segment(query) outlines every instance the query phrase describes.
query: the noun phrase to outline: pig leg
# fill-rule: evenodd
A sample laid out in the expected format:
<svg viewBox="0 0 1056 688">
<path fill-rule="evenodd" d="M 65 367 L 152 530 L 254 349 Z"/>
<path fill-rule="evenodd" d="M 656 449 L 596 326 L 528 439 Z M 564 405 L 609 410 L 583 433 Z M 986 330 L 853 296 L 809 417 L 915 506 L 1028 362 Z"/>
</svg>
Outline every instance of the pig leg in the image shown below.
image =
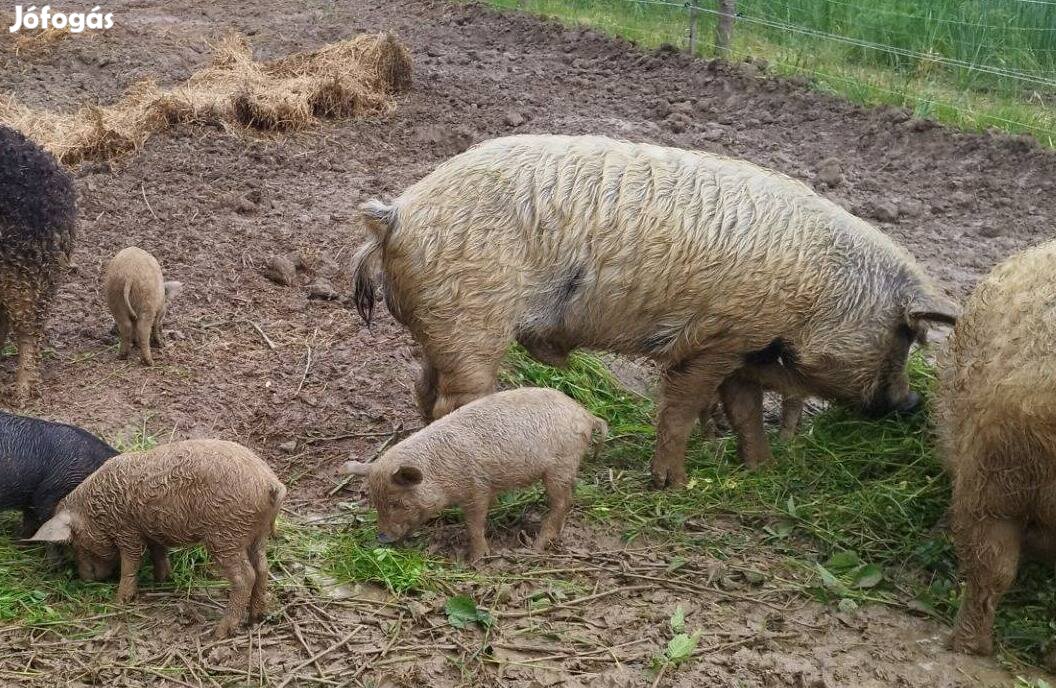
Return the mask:
<svg viewBox="0 0 1056 688">
<path fill-rule="evenodd" d="M 659 487 L 684 485 L 687 479 L 685 467 L 685 452 L 689 435 L 702 410 L 714 407 L 718 389 L 724 378 L 739 365 L 737 359 L 701 356 L 670 367 L 663 371 L 661 379 L 661 397 L 658 416 L 656 445 L 652 462 L 652 473 L 654 485 Z"/>
<path fill-rule="evenodd" d="M 438 373 L 427 357 L 423 357 L 419 376 L 415 383 L 415 391 L 419 410 L 424 422 L 430 422 L 437 397 Z"/>
<path fill-rule="evenodd" d="M 245 617 L 256 581 L 256 573 L 248 558 L 246 549 L 215 558 L 222 567 L 225 577 L 230 581 L 230 594 L 227 608 L 215 631 L 215 637 L 219 640 L 227 638 Z"/>
<path fill-rule="evenodd" d="M 119 339 L 119 347 L 118 358 L 125 359 L 129 356 L 135 336 L 134 331 L 134 324 L 127 314 L 122 313 L 115 315 L 115 322 L 117 327 Z"/>
<path fill-rule="evenodd" d="M 168 552 L 166 547 L 159 543 L 152 542 L 149 547 L 153 566 L 153 579 L 155 583 L 160 584 L 165 583 L 168 579 L 171 573 L 171 565 L 168 556 Z"/>
<path fill-rule="evenodd" d="M 543 520 L 540 531 L 534 544 L 536 552 L 544 552 L 549 545 L 554 542 L 562 529 L 566 518 L 571 508 L 575 481 L 574 474 L 570 480 L 565 476 L 544 476 L 544 485 L 547 493 L 549 510 Z"/>
<path fill-rule="evenodd" d="M 2 304 L 0 304 L 0 350 L 3 349 L 6 343 L 9 332 L 9 319 L 5 310 Z"/>
<path fill-rule="evenodd" d="M 1022 540 L 1022 528 L 1014 520 L 985 518 L 964 524 L 954 532 L 955 542 L 967 585 L 950 643 L 955 651 L 985 655 L 992 654 L 992 630 L 996 608 L 1001 598 L 1013 582 L 1016 575 Z"/>
<path fill-rule="evenodd" d="M 137 593 L 137 575 L 145 549 L 145 544 L 140 541 L 134 543 L 128 542 L 123 542 L 119 544 L 120 556 L 120 579 L 117 595 L 117 603 L 127 603 L 133 600 Z"/>
<path fill-rule="evenodd" d="M 779 439 L 785 442 L 790 441 L 795 435 L 798 429 L 804 409 L 804 400 L 800 398 L 793 396 L 784 395 L 782 401 L 782 416 L 781 427 L 779 433 Z"/>
<path fill-rule="evenodd" d="M 772 456 L 763 425 L 763 391 L 759 383 L 736 373 L 725 380 L 720 387 L 720 393 L 727 416 L 738 440 L 738 455 L 748 468 L 757 468 L 771 460 Z"/>
<path fill-rule="evenodd" d="M 153 366 L 153 358 L 151 352 L 151 334 L 153 326 L 153 320 L 145 316 L 146 315 L 141 313 L 135 324 L 136 330 L 136 337 L 144 364 L 148 366 Z"/>
<path fill-rule="evenodd" d="M 34 510 L 30 508 L 22 509 L 22 521 L 20 531 L 20 537 L 23 539 L 28 539 L 35 533 L 42 523 L 37 517 Z"/>
<path fill-rule="evenodd" d="M 488 544 L 485 536 L 487 516 L 492 496 L 489 494 L 473 500 L 463 505 L 469 539 L 468 563 L 475 564 L 482 557 L 488 554 L 489 550 Z"/>
<path fill-rule="evenodd" d="M 20 401 L 26 401 L 32 389 L 39 381 L 40 352 L 39 344 L 43 331 L 44 308 L 36 300 L 37 295 L 34 290 L 19 290 L 14 299 L 4 302 L 18 351 L 18 368 L 16 376 L 16 394 Z"/>
<path fill-rule="evenodd" d="M 164 349 L 164 342 L 162 334 L 162 323 L 160 318 L 155 320 L 151 329 L 151 343 L 160 350 Z"/>
<path fill-rule="evenodd" d="M 504 350 L 498 350 L 490 357 L 475 357 L 471 359 L 464 358 L 460 359 L 450 358 L 442 364 L 437 360 L 438 372 L 437 395 L 432 411 L 432 419 L 435 420 L 476 399 L 494 392 L 497 378 L 498 369 Z"/>
<path fill-rule="evenodd" d="M 700 430 L 702 438 L 711 439 L 717 436 L 718 429 L 714 420 L 714 417 L 718 409 L 714 404 L 712 407 L 701 410 L 699 416 Z"/>
<path fill-rule="evenodd" d="M 267 586 L 270 575 L 266 555 L 266 541 L 264 537 L 260 537 L 252 543 L 249 549 L 249 558 L 255 573 L 255 578 L 249 604 L 249 615 L 250 623 L 258 623 L 266 613 L 268 603 L 267 594 Z"/>
</svg>

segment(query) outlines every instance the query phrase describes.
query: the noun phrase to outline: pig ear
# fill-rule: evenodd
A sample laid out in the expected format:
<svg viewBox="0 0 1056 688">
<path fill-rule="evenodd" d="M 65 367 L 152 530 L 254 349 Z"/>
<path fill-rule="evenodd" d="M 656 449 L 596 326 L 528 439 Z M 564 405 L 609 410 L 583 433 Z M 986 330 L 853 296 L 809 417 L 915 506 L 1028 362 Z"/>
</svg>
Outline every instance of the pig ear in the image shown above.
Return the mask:
<svg viewBox="0 0 1056 688">
<path fill-rule="evenodd" d="M 166 281 L 164 284 L 164 289 L 166 301 L 169 301 L 176 297 L 183 289 L 183 283 L 178 281 Z"/>
<path fill-rule="evenodd" d="M 63 510 L 42 525 L 32 537 L 28 538 L 28 542 L 46 542 L 67 543 L 71 541 L 72 537 L 72 516 L 71 512 L 67 510 Z"/>
<path fill-rule="evenodd" d="M 912 299 L 907 306 L 905 315 L 907 324 L 915 330 L 920 330 L 925 322 L 934 322 L 954 325 L 961 314 L 961 308 L 947 298 L 931 294 L 920 294 Z"/>
<path fill-rule="evenodd" d="M 424 476 L 419 468 L 412 466 L 401 466 L 393 472 L 392 479 L 395 484 L 402 487 L 412 487 L 421 483 Z"/>
<path fill-rule="evenodd" d="M 347 475 L 366 476 L 368 475 L 372 464 L 356 461 L 347 461 L 340 467 L 340 473 Z"/>
</svg>

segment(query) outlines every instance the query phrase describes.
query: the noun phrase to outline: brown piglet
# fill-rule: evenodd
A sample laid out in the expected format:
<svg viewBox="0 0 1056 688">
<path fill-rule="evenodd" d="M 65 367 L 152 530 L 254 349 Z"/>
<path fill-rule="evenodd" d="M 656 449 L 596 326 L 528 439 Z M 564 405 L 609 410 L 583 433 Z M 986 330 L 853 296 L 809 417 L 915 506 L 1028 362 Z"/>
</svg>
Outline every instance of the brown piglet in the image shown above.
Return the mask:
<svg viewBox="0 0 1056 688">
<path fill-rule="evenodd" d="M 144 553 L 149 549 L 157 582 L 165 581 L 170 571 L 167 548 L 203 543 L 232 586 L 228 606 L 215 632 L 218 639 L 229 636 L 248 610 L 251 623 L 260 618 L 265 610 L 268 569 L 265 548 L 287 490 L 265 462 L 250 450 L 232 442 L 213 440 L 190 440 L 163 445 L 151 450 L 127 453 L 111 458 L 60 502 L 53 517 L 29 540 L 72 543 L 80 576 L 87 581 L 108 579 L 120 562 L 119 603 L 135 598 L 137 573 Z"/>
<path fill-rule="evenodd" d="M 468 403 L 391 448 L 373 463 L 347 462 L 342 469 L 345 473 L 367 476 L 369 499 L 378 512 L 379 541 L 397 541 L 450 505 L 460 506 L 465 514 L 469 536 L 469 561 L 475 561 L 488 552 L 485 530 L 487 512 L 497 493 L 543 481 L 550 506 L 534 545 L 541 552 L 558 536 L 571 505 L 580 460 L 591 446 L 598 447 L 607 433 L 606 423 L 557 390 L 525 388 L 495 393 Z"/>
<path fill-rule="evenodd" d="M 162 326 L 170 301 L 182 290 L 182 282 L 164 281 L 159 263 L 151 254 L 137 247 L 128 247 L 119 252 L 108 265 L 104 277 L 104 291 L 107 302 L 116 322 L 120 339 L 119 357 L 127 357 L 133 344 L 137 342 L 144 362 L 148 366 L 153 365 L 151 344 L 163 349 Z"/>
</svg>

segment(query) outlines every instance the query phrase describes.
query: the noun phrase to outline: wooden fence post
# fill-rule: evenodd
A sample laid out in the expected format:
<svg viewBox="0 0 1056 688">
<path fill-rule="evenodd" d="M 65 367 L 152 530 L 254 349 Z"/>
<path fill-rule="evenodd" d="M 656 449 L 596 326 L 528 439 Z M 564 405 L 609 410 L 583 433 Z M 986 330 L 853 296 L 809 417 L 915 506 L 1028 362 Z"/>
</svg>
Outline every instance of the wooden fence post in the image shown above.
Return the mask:
<svg viewBox="0 0 1056 688">
<path fill-rule="evenodd" d="M 732 38 L 734 23 L 736 15 L 736 0 L 717 0 L 719 14 L 717 19 L 715 41 L 717 53 L 721 55 L 728 55 L 732 47 Z"/>
<path fill-rule="evenodd" d="M 697 9 L 696 0 L 690 0 L 689 7 L 689 53 L 692 57 L 696 55 L 697 29 Z"/>
</svg>

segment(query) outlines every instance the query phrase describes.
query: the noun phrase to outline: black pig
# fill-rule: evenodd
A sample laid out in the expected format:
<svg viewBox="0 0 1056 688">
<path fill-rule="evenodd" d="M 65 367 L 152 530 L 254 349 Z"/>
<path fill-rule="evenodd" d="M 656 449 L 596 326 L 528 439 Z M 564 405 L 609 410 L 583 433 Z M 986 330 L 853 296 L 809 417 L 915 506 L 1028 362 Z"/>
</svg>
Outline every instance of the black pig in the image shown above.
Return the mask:
<svg viewBox="0 0 1056 688">
<path fill-rule="evenodd" d="M 23 512 L 22 535 L 26 537 L 31 536 L 41 524 L 52 517 L 56 504 L 108 459 L 119 452 L 88 432 L 74 426 L 0 412 L 0 510 L 19 509 Z"/>
<path fill-rule="evenodd" d="M 16 401 L 25 402 L 39 380 L 40 349 L 50 304 L 55 294 L 64 269 L 69 263 L 74 242 L 77 212 L 74 185 L 71 177 L 50 154 L 15 130 L 0 125 L 0 349 L 9 335 L 18 348 L 19 359 L 15 391 Z"/>
</svg>

